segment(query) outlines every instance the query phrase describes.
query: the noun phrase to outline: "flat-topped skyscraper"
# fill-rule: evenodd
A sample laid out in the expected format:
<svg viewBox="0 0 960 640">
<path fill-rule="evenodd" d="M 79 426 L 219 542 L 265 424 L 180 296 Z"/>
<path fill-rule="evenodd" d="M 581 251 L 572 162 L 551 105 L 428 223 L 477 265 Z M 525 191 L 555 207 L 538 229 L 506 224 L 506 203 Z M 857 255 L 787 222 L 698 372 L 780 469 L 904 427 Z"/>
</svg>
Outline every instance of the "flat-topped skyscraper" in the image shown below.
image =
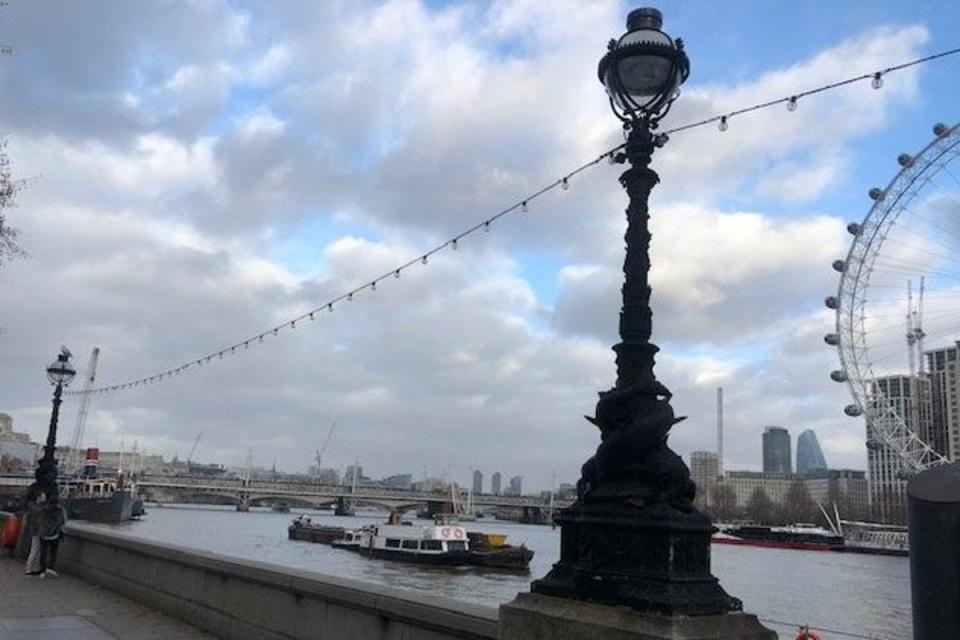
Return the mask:
<svg viewBox="0 0 960 640">
<path fill-rule="evenodd" d="M 785 428 L 777 426 L 767 426 L 764 430 L 762 437 L 763 451 L 763 472 L 768 473 L 792 473 L 791 441 L 789 431 Z"/>
</svg>

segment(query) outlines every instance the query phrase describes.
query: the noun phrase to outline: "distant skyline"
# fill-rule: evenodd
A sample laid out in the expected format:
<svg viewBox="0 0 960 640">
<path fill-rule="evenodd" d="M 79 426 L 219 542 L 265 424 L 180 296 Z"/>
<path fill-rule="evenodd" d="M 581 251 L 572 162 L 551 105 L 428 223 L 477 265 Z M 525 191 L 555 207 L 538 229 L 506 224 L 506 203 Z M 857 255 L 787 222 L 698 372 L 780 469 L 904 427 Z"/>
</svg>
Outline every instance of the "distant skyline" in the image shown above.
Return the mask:
<svg viewBox="0 0 960 640">
<path fill-rule="evenodd" d="M 220 0 L 198 3 L 104 0 L 92 12 L 84 3 L 14 0 L 0 9 L 0 39 L 15 51 L 0 58 L 0 118 L 15 176 L 30 179 L 9 216 L 29 256 L 0 266 L 0 409 L 39 442 L 49 421 L 50 391 L 42 370 L 65 343 L 82 372 L 93 346 L 102 348 L 98 380 L 110 384 L 153 373 L 227 346 L 364 283 L 501 209 L 623 140 L 596 76 L 596 64 L 636 3 L 567 1 L 284 3 Z M 599 442 L 598 430 L 582 418 L 614 380 L 626 196 L 617 181 L 621 168 L 601 163 L 484 232 L 297 328 L 162 383 L 92 398 L 85 443 L 116 451 L 122 438 L 152 452 L 183 459 L 202 430 L 196 458 L 241 467 L 250 448 L 256 465 L 291 471 L 307 470 L 334 420 L 339 424 L 324 455 L 325 466 L 342 467 L 360 459 L 371 477 L 427 468 L 467 482 L 474 469 L 523 475 L 526 491 L 549 490 L 552 474 L 571 483 Z M 675 135 L 653 160 L 661 179 L 651 200 L 653 306 L 658 378 L 672 391 L 676 414 L 689 417 L 671 431 L 671 446 L 681 454 L 715 447 L 715 388 L 724 386 L 726 467 L 758 470 L 758 432 L 765 423 L 816 429 L 825 455 L 835 467 L 865 468 L 864 421 L 842 415 L 850 394 L 828 377 L 838 358 L 821 340 L 834 320 L 821 301 L 837 287 L 830 264 L 849 247 L 845 224 L 864 218 L 867 190 L 894 175 L 897 155 L 928 143 L 933 122 L 955 119 L 960 90 L 956 58 L 890 73 L 879 91 L 866 82 L 801 100 L 794 112 L 781 107 L 732 118 L 726 133 L 713 126 Z M 685 41 L 693 72 L 664 127 L 682 124 L 957 46 L 960 10 L 956 3 L 775 3 L 741 0 L 724 4 L 664 3 L 664 29 Z M 70 396 L 62 407 L 60 438 L 69 438 L 78 403 Z"/>
</svg>

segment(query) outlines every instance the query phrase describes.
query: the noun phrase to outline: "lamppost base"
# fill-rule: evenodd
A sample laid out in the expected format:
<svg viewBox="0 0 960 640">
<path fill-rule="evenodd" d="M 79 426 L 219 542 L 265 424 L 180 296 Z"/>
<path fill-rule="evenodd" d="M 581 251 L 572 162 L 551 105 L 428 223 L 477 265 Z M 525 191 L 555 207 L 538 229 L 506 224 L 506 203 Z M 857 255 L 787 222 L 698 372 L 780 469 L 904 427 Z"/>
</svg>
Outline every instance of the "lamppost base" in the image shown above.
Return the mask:
<svg viewBox="0 0 960 640">
<path fill-rule="evenodd" d="M 520 593 L 515 600 L 499 607 L 499 640 L 529 640 L 535 638 L 549 638 L 553 640 L 776 640 L 777 635 L 762 625 L 755 616 L 740 612 L 705 616 L 664 616 L 640 613 L 624 607 L 617 607 L 531 593 Z"/>
<path fill-rule="evenodd" d="M 708 616 L 740 611 L 743 607 L 739 600 L 728 595 L 710 571 L 710 539 L 714 529 L 708 516 L 695 510 L 687 512 L 659 503 L 637 506 L 622 502 L 574 505 L 561 511 L 555 520 L 561 527 L 561 558 L 544 578 L 533 582 L 531 591 L 538 594 L 619 607 L 627 606 L 638 612 L 666 616 Z"/>
</svg>

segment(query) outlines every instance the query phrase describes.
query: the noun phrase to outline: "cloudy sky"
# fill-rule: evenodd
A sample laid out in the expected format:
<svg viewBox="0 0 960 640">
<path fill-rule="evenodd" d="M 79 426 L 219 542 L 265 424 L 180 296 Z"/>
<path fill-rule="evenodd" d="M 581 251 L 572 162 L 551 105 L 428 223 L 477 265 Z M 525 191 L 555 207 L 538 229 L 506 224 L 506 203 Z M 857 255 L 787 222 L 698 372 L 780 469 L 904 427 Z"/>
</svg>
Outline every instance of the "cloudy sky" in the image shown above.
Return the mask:
<svg viewBox="0 0 960 640">
<path fill-rule="evenodd" d="M 0 408 L 39 440 L 45 433 L 50 393 L 42 369 L 66 343 L 82 371 L 94 345 L 102 347 L 98 384 L 113 385 L 175 367 L 271 328 L 397 267 L 623 141 L 594 73 L 608 39 L 620 35 L 631 4 L 611 1 L 382 2 L 106 1 L 11 0 L 0 12 L 0 41 L 16 51 L 0 59 L 0 125 L 16 175 L 29 180 L 11 216 L 29 256 L 0 267 Z M 252 447 L 255 464 L 305 470 L 333 421 L 339 422 L 324 463 L 339 467 L 358 459 L 370 476 L 410 471 L 465 480 L 473 468 L 523 476 L 528 490 L 574 479 L 599 438 L 583 417 L 613 380 L 625 197 L 616 180 L 621 168 L 601 163 L 492 226 L 327 313 L 162 383 L 92 398 L 86 443 L 112 449 L 135 441 L 151 452 L 184 457 L 201 431 L 197 458 L 236 466 Z M 827 377 L 837 358 L 821 341 L 833 321 L 821 302 L 837 285 L 830 263 L 848 249 L 845 222 L 864 218 L 868 189 L 893 177 L 896 154 L 926 145 L 934 121 L 955 122 L 960 86 L 957 60 L 949 59 L 887 75 L 880 91 L 863 83 L 802 100 L 794 113 L 780 107 L 732 119 L 726 133 L 712 126 L 676 135 L 654 160 L 662 181 L 652 197 L 654 314 L 659 378 L 673 391 L 676 412 L 690 418 L 675 428 L 670 442 L 680 453 L 715 448 L 715 387 L 726 388 L 727 468 L 758 468 L 763 425 L 816 430 L 831 466 L 864 468 L 863 424 L 842 415 L 849 393 Z M 957 46 L 960 10 L 952 3 L 674 2 L 663 4 L 666 31 L 686 41 L 693 72 L 665 125 L 678 125 Z M 64 403 L 63 438 L 73 429 L 78 399 Z"/>
</svg>

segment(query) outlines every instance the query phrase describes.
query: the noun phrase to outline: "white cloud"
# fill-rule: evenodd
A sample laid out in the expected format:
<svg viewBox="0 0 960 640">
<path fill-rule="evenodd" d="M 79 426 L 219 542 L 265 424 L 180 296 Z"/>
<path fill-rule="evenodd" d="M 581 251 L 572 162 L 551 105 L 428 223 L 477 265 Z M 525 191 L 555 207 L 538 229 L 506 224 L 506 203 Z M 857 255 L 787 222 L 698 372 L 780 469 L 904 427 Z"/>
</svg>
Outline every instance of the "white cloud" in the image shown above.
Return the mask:
<svg viewBox="0 0 960 640">
<path fill-rule="evenodd" d="M 222 2 L 184 4 L 160 13 L 114 5 L 116 21 L 95 25 L 78 12 L 49 61 L 56 75 L 24 67 L 6 78 L 25 90 L 0 108 L 14 138 L 11 154 L 20 172 L 41 177 L 23 194 L 16 219 L 31 257 L 0 270 L 0 403 L 39 437 L 48 405 L 41 367 L 62 341 L 80 355 L 96 344 L 103 348 L 102 381 L 118 381 L 182 363 L 260 331 L 392 269 L 454 231 L 488 216 L 621 139 L 594 72 L 606 39 L 623 27 L 619 3 L 500 2 L 432 10 L 415 1 L 361 5 L 302 2 L 272 8 L 262 22 Z M 94 399 L 90 430 L 104 446 L 118 446 L 120 433 L 167 454 L 186 451 L 199 429 L 205 431 L 203 449 L 239 464 L 248 446 L 287 469 L 307 467 L 325 424 L 342 422 L 328 455 L 335 465 L 361 458 L 370 473 L 384 474 L 439 464 L 525 475 L 525 486 L 545 486 L 552 467 L 570 481 L 598 441 L 595 429 L 580 417 L 593 411 L 597 391 L 612 384 L 625 197 L 615 182 L 619 169 L 603 165 L 574 178 L 570 192 L 553 191 L 451 251 L 446 251 L 309 323 L 165 384 Z M 920 92 L 914 70 L 891 75 L 880 93 L 861 86 L 802 102 L 794 114 L 774 110 L 734 119 L 726 135 L 711 130 L 676 136 L 654 159 L 662 178 L 652 204 L 655 338 L 665 345 L 657 373 L 673 389 L 678 413 L 690 416 L 671 439 L 680 452 L 712 446 L 714 386 L 728 386 L 730 457 L 735 465 L 755 465 L 763 423 L 816 427 L 832 464 L 860 465 L 860 426 L 837 415 L 845 392 L 825 378 L 835 356 L 821 347 L 823 293 L 835 282 L 828 266 L 847 240 L 837 211 L 818 211 L 816 199 L 848 183 L 857 144 L 883 127 Z M 678 123 L 914 56 L 929 36 L 923 28 L 867 30 L 803 62 L 733 86 L 693 79 L 671 118 Z M 317 258 L 307 277 L 289 267 L 300 256 L 276 255 L 277 240 L 291 240 Z M 525 253 L 550 253 L 557 273 L 530 273 Z M 18 2 L 17 24 L 29 30 L 44 13 Z M 93 76 L 77 57 L 76 26 L 84 26 Z M 537 297 L 556 285 L 559 293 L 555 302 Z M 810 210 L 772 211 L 784 201 Z M 139 33 L 136 52 L 122 33 Z M 277 238 L 291 228 L 304 237 Z"/>
</svg>

